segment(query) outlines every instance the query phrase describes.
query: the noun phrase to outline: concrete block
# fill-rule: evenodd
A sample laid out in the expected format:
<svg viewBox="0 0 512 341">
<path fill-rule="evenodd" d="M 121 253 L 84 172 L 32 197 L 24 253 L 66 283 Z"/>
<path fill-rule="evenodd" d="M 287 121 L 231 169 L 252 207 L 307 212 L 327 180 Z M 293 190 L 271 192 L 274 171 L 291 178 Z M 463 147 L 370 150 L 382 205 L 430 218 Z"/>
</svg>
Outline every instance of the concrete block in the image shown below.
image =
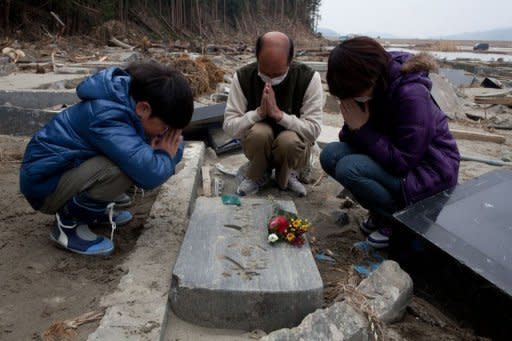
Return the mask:
<svg viewBox="0 0 512 341">
<path fill-rule="evenodd" d="M 362 281 L 356 289 L 368 298 L 368 304 L 378 318 L 386 323 L 392 323 L 401 319 L 408 305 L 411 303 L 413 295 L 413 282 L 410 276 L 400 268 L 399 264 L 394 261 L 387 260 L 382 263 L 377 270 L 373 271 L 370 276 Z"/>
<path fill-rule="evenodd" d="M 32 90 L 28 89 L 26 90 L 0 90 L 0 105 L 7 104 L 7 103 L 13 106 L 24 108 L 37 109 L 43 109 L 59 105 L 71 105 L 80 101 L 74 89 L 64 90 Z"/>
<path fill-rule="evenodd" d="M 26 109 L 17 107 L 13 107 L 4 105 L 0 105 L 0 134 L 6 135 L 27 136 L 31 136 L 42 127 L 58 113 L 58 112 L 35 109 Z"/>
<path fill-rule="evenodd" d="M 342 128 L 325 125 L 321 125 L 321 133 L 317 140 L 317 144 L 318 144 L 320 148 L 324 148 L 328 143 L 332 142 L 336 142 L 340 141 L 338 136 L 341 129 Z"/>
<path fill-rule="evenodd" d="M 364 341 L 369 340 L 368 329 L 368 322 L 365 316 L 345 302 L 337 302 L 325 309 L 318 310 L 306 317 L 298 327 L 291 329 L 283 329 L 275 331 L 260 339 L 262 341 L 285 341 L 308 340 L 325 340 L 348 341 Z"/>
<path fill-rule="evenodd" d="M 267 241 L 267 223 L 272 214 L 272 206 L 269 200 L 261 199 L 242 199 L 241 207 L 224 205 L 220 198 L 209 198 L 199 197 L 173 272 L 170 298 L 172 310 L 180 318 L 191 323 L 207 327 L 249 330 L 260 329 L 268 331 L 297 325 L 308 314 L 320 307 L 323 302 L 323 284 L 308 244 L 299 248 L 283 243 L 276 245 L 269 245 Z M 292 201 L 284 201 L 279 203 L 286 209 L 296 211 Z"/>
<path fill-rule="evenodd" d="M 341 113 L 338 99 L 334 96 L 328 93 L 325 94 L 325 100 L 324 111 L 330 113 L 335 113 L 339 114 Z"/>
<path fill-rule="evenodd" d="M 42 86 L 56 82 L 64 80 L 73 80 L 79 78 L 83 78 L 83 76 L 76 75 L 48 73 L 43 74 L 29 73 L 19 73 L 17 72 L 0 78 L 0 90 L 17 90 L 38 89 Z"/>
<path fill-rule="evenodd" d="M 310 67 L 311 68 L 315 71 L 320 72 L 327 72 L 327 63 L 325 62 L 306 61 L 305 61 L 302 61 L 300 62 Z"/>
<path fill-rule="evenodd" d="M 450 119 L 454 119 L 460 114 L 461 108 L 458 96 L 455 91 L 452 85 L 445 79 L 439 75 L 433 73 L 429 75 L 429 76 L 433 83 L 432 89 L 431 91 L 432 95 L 440 107 Z"/>
<path fill-rule="evenodd" d="M 190 211 L 194 201 L 200 179 L 200 167 L 203 161 L 205 148 L 204 144 L 200 142 L 187 142 L 182 162 L 178 165 L 181 170 L 164 183 L 152 208 L 148 219 L 144 225 L 144 230 L 138 240 L 134 250 L 120 267 L 126 271 L 115 291 L 102 298 L 101 305 L 108 308 L 96 331 L 89 335 L 88 340 L 159 340 L 166 328 L 168 307 L 168 294 L 170 287 L 171 270 L 176 258 Z"/>
<path fill-rule="evenodd" d="M 0 76 L 6 76 L 17 70 L 16 66 L 14 63 L 10 63 L 9 60 L 9 58 L 6 58 L 8 60 L 6 62 L 4 58 L 0 58 Z"/>
</svg>

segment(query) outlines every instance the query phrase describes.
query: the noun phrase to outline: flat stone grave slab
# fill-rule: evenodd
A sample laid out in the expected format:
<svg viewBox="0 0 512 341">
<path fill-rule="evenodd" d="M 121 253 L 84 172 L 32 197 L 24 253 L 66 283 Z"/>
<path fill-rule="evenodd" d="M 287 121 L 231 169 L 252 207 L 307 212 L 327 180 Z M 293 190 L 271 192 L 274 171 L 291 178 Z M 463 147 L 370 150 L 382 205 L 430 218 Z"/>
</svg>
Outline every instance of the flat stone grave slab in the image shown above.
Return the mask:
<svg viewBox="0 0 512 341">
<path fill-rule="evenodd" d="M 267 241 L 267 223 L 273 213 L 272 202 L 265 199 L 242 198 L 241 206 L 224 205 L 220 198 L 199 197 L 197 201 L 172 276 L 171 292 L 169 296 L 171 307 L 179 318 L 192 323 L 208 327 L 241 329 L 246 330 L 261 329 L 268 331 L 298 325 L 304 317 L 323 305 L 323 283 L 307 242 L 301 247 L 295 247 L 283 242 L 271 246 Z M 288 211 L 296 213 L 293 201 L 278 201 L 279 206 Z"/>
</svg>

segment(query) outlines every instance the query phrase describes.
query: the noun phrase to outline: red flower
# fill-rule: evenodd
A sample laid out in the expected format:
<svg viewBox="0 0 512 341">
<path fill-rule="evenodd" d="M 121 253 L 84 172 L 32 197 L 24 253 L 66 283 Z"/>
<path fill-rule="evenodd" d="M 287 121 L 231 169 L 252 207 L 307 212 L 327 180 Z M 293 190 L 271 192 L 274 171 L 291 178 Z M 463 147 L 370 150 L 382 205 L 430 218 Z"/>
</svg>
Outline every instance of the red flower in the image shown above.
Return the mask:
<svg viewBox="0 0 512 341">
<path fill-rule="evenodd" d="M 275 230 L 277 233 L 284 234 L 289 225 L 289 223 L 285 216 L 280 215 L 272 218 L 271 219 L 268 226 L 269 230 Z"/>
</svg>

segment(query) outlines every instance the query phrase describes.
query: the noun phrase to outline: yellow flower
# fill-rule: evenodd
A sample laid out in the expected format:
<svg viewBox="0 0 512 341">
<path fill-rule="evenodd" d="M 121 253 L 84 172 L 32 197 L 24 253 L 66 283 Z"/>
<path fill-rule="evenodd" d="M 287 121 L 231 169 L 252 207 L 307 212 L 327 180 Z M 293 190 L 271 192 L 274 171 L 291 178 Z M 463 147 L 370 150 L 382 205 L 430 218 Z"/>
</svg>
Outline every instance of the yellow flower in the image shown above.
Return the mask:
<svg viewBox="0 0 512 341">
<path fill-rule="evenodd" d="M 292 220 L 292 225 L 294 228 L 298 228 L 301 224 L 301 221 L 299 220 Z"/>
<path fill-rule="evenodd" d="M 288 233 L 286 237 L 289 242 L 293 241 L 295 239 L 295 235 L 292 233 Z"/>
</svg>

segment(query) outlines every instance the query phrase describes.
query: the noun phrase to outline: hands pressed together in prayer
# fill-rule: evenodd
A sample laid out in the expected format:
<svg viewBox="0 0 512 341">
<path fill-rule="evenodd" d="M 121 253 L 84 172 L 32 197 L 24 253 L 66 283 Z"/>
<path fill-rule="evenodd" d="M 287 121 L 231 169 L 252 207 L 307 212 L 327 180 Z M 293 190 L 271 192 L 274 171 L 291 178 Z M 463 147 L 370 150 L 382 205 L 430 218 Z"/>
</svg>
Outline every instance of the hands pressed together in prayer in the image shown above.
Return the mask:
<svg viewBox="0 0 512 341">
<path fill-rule="evenodd" d="M 263 90 L 261 102 L 259 107 L 257 111 L 261 118 L 269 117 L 272 118 L 277 122 L 281 120 L 283 116 L 283 112 L 279 108 L 276 101 L 274 91 L 270 83 L 266 83 Z"/>
</svg>

